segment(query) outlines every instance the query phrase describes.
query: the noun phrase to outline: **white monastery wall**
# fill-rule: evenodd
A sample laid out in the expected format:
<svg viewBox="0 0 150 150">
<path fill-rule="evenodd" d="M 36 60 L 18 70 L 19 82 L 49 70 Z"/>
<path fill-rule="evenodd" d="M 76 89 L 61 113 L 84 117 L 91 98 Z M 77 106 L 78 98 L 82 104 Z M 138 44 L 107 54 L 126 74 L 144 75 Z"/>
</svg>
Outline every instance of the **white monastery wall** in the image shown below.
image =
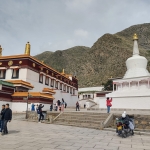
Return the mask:
<svg viewBox="0 0 150 150">
<path fill-rule="evenodd" d="M 93 91 L 103 91 L 101 90 L 105 87 L 102 86 L 98 86 L 100 87 L 93 87 L 79 88 L 78 91 L 80 92 Z"/>
</svg>

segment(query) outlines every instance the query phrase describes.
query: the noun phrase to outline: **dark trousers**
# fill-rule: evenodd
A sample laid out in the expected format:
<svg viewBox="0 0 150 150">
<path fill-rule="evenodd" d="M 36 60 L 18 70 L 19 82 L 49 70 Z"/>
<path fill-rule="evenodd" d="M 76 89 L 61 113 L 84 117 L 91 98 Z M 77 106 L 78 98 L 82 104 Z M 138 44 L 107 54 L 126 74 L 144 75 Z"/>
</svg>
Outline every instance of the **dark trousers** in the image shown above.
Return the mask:
<svg viewBox="0 0 150 150">
<path fill-rule="evenodd" d="M 43 116 L 42 112 L 38 115 L 40 115 L 39 118 L 39 123 L 41 119 L 41 116 L 43 121 L 44 118 L 44 114 Z"/>
<path fill-rule="evenodd" d="M 79 112 L 79 106 L 76 106 L 76 112 L 78 110 Z"/>
<path fill-rule="evenodd" d="M 3 130 L 4 122 L 4 120 L 0 120 L 0 132 L 4 131 Z"/>
<path fill-rule="evenodd" d="M 107 113 L 110 113 L 110 106 L 107 106 Z"/>
<path fill-rule="evenodd" d="M 5 133 L 9 133 L 8 132 L 7 126 L 8 120 L 4 120 L 3 128 L 3 132 Z"/>
</svg>

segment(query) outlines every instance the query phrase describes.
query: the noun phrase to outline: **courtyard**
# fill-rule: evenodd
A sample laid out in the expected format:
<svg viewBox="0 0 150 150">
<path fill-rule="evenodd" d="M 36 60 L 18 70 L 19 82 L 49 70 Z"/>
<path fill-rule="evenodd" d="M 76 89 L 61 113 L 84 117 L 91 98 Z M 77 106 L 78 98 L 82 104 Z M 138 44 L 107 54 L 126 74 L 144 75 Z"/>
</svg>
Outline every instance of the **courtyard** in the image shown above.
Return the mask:
<svg viewBox="0 0 150 150">
<path fill-rule="evenodd" d="M 58 150 L 98 150 L 150 150 L 150 137 L 145 135 L 136 135 L 132 137 L 129 137 L 125 139 L 118 137 L 115 132 L 99 130 L 92 129 L 67 126 L 40 123 L 23 121 L 19 120 L 12 120 L 12 122 L 8 124 L 9 134 L 0 137 L 0 149 L 9 150 Z"/>
</svg>

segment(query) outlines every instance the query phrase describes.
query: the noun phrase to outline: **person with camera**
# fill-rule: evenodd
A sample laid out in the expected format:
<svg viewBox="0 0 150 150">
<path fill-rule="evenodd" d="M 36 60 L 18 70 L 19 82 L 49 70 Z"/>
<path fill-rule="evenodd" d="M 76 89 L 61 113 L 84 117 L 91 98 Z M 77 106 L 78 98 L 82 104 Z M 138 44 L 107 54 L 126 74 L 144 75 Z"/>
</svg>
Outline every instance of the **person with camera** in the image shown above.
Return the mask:
<svg viewBox="0 0 150 150">
<path fill-rule="evenodd" d="M 44 117 L 44 116 L 42 112 L 42 108 L 45 106 L 43 104 L 43 107 L 41 103 L 38 108 L 39 119 L 39 123 L 42 123 L 40 122 L 41 120 L 41 116 L 43 121 Z"/>
</svg>

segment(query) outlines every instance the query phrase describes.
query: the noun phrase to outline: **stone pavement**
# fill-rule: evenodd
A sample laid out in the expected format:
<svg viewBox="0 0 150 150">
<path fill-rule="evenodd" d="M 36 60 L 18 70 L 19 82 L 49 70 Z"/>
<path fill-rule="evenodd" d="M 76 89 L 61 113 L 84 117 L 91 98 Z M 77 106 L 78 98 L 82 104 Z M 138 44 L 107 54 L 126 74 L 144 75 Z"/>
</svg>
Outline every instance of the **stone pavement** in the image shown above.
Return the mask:
<svg viewBox="0 0 150 150">
<path fill-rule="evenodd" d="M 116 133 L 109 131 L 104 131 L 92 129 L 82 128 L 77 127 L 65 126 L 51 124 L 47 124 L 31 122 L 22 121 L 16 120 L 14 120 L 10 123 L 8 123 L 9 133 L 8 135 L 0 136 L 0 149 L 7 150 L 150 150 L 150 137 L 148 136 L 140 135 L 136 135 L 132 137 L 125 138 L 121 138 L 117 136 L 116 137 Z"/>
</svg>

